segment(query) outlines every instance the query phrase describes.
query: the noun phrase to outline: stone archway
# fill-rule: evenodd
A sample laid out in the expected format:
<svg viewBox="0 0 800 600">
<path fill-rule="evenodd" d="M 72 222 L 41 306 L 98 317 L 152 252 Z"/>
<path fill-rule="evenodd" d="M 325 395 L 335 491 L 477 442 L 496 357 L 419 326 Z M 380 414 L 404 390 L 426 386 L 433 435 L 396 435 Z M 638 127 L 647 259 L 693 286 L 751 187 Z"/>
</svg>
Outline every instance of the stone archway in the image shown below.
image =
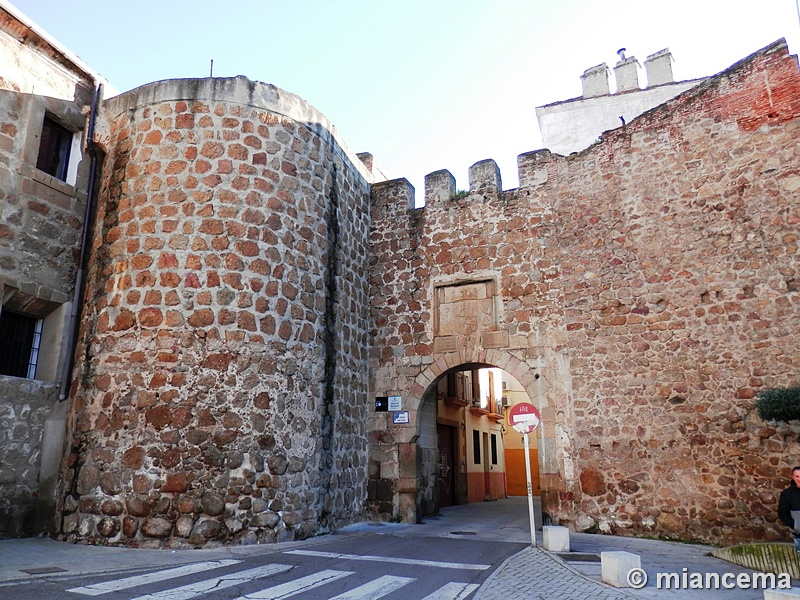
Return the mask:
<svg viewBox="0 0 800 600">
<path fill-rule="evenodd" d="M 409 414 L 408 425 L 393 425 L 389 416 L 373 419 L 370 434 L 370 473 L 368 507 L 372 517 L 415 523 L 437 503 L 431 494 L 433 469 L 430 462 L 436 459 L 435 430 L 432 426 L 430 404 L 435 397 L 437 383 L 450 371 L 494 366 L 506 372 L 521 384 L 531 401 L 541 411 L 543 422 L 541 434 L 537 437 L 542 505 L 546 513 L 550 507 L 557 508 L 559 493 L 567 490 L 572 467 L 569 457 L 569 443 L 564 385 L 554 386 L 559 371 L 554 355 L 520 359 L 509 349 L 490 349 L 476 348 L 470 355 L 463 351 L 437 355 L 414 376 L 395 377 L 398 387 L 385 393 L 397 393 L 402 397 L 403 407 Z"/>
</svg>

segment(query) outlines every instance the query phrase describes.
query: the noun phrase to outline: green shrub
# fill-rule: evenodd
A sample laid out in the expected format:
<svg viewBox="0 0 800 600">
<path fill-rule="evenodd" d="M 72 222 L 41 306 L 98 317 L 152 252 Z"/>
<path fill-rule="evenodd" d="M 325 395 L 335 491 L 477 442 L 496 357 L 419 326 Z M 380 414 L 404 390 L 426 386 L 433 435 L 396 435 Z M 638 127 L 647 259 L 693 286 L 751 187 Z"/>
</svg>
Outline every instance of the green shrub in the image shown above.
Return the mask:
<svg viewBox="0 0 800 600">
<path fill-rule="evenodd" d="M 756 411 L 759 417 L 764 420 L 773 420 L 781 422 L 786 422 L 800 420 L 800 386 L 786 388 L 776 388 L 766 389 L 758 392 L 755 404 Z"/>
</svg>

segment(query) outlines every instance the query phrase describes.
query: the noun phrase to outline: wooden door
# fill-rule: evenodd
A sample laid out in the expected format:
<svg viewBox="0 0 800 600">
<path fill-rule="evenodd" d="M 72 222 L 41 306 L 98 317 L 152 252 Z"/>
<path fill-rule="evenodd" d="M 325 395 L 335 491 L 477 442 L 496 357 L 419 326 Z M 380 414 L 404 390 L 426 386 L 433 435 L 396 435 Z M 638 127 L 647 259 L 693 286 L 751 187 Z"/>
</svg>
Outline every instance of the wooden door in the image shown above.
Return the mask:
<svg viewBox="0 0 800 600">
<path fill-rule="evenodd" d="M 456 504 L 455 485 L 456 481 L 457 457 L 455 449 L 456 436 L 455 433 L 455 428 L 445 425 L 437 424 L 437 441 L 438 453 L 437 476 L 437 484 L 439 496 L 439 506 L 444 507 Z"/>
</svg>

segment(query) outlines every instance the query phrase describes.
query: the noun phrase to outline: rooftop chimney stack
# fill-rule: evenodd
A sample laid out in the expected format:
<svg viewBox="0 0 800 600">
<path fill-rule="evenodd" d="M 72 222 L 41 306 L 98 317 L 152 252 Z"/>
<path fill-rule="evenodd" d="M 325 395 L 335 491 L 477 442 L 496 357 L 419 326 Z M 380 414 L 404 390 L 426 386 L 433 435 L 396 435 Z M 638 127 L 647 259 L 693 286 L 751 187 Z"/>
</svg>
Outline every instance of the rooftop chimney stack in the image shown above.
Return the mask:
<svg viewBox="0 0 800 600">
<path fill-rule="evenodd" d="M 601 64 L 587 69 L 581 77 L 582 82 L 583 98 L 590 98 L 602 96 L 610 94 L 608 75 L 608 67 L 606 63 Z"/>
<path fill-rule="evenodd" d="M 618 53 L 620 54 L 621 60 L 615 65 L 614 69 L 617 89 L 616 93 L 639 90 L 638 71 L 639 64 L 636 58 L 633 56 L 626 58 L 624 54 L 625 49 L 621 49 Z"/>
<path fill-rule="evenodd" d="M 647 57 L 645 61 L 645 68 L 647 76 L 647 88 L 670 83 L 674 83 L 674 78 L 672 70 L 672 56 L 668 48 L 666 48 Z"/>
</svg>

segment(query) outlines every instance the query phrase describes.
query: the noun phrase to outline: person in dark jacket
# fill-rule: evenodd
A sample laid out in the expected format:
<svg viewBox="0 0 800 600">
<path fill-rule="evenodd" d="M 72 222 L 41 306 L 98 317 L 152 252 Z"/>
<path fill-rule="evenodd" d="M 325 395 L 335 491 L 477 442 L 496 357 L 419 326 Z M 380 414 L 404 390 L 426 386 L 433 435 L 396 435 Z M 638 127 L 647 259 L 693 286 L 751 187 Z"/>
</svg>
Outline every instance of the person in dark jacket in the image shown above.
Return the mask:
<svg viewBox="0 0 800 600">
<path fill-rule="evenodd" d="M 778 505 L 778 514 L 780 521 L 791 529 L 797 551 L 800 553 L 800 466 L 795 466 L 792 471 L 792 478 L 788 488 L 781 492 Z"/>
</svg>

